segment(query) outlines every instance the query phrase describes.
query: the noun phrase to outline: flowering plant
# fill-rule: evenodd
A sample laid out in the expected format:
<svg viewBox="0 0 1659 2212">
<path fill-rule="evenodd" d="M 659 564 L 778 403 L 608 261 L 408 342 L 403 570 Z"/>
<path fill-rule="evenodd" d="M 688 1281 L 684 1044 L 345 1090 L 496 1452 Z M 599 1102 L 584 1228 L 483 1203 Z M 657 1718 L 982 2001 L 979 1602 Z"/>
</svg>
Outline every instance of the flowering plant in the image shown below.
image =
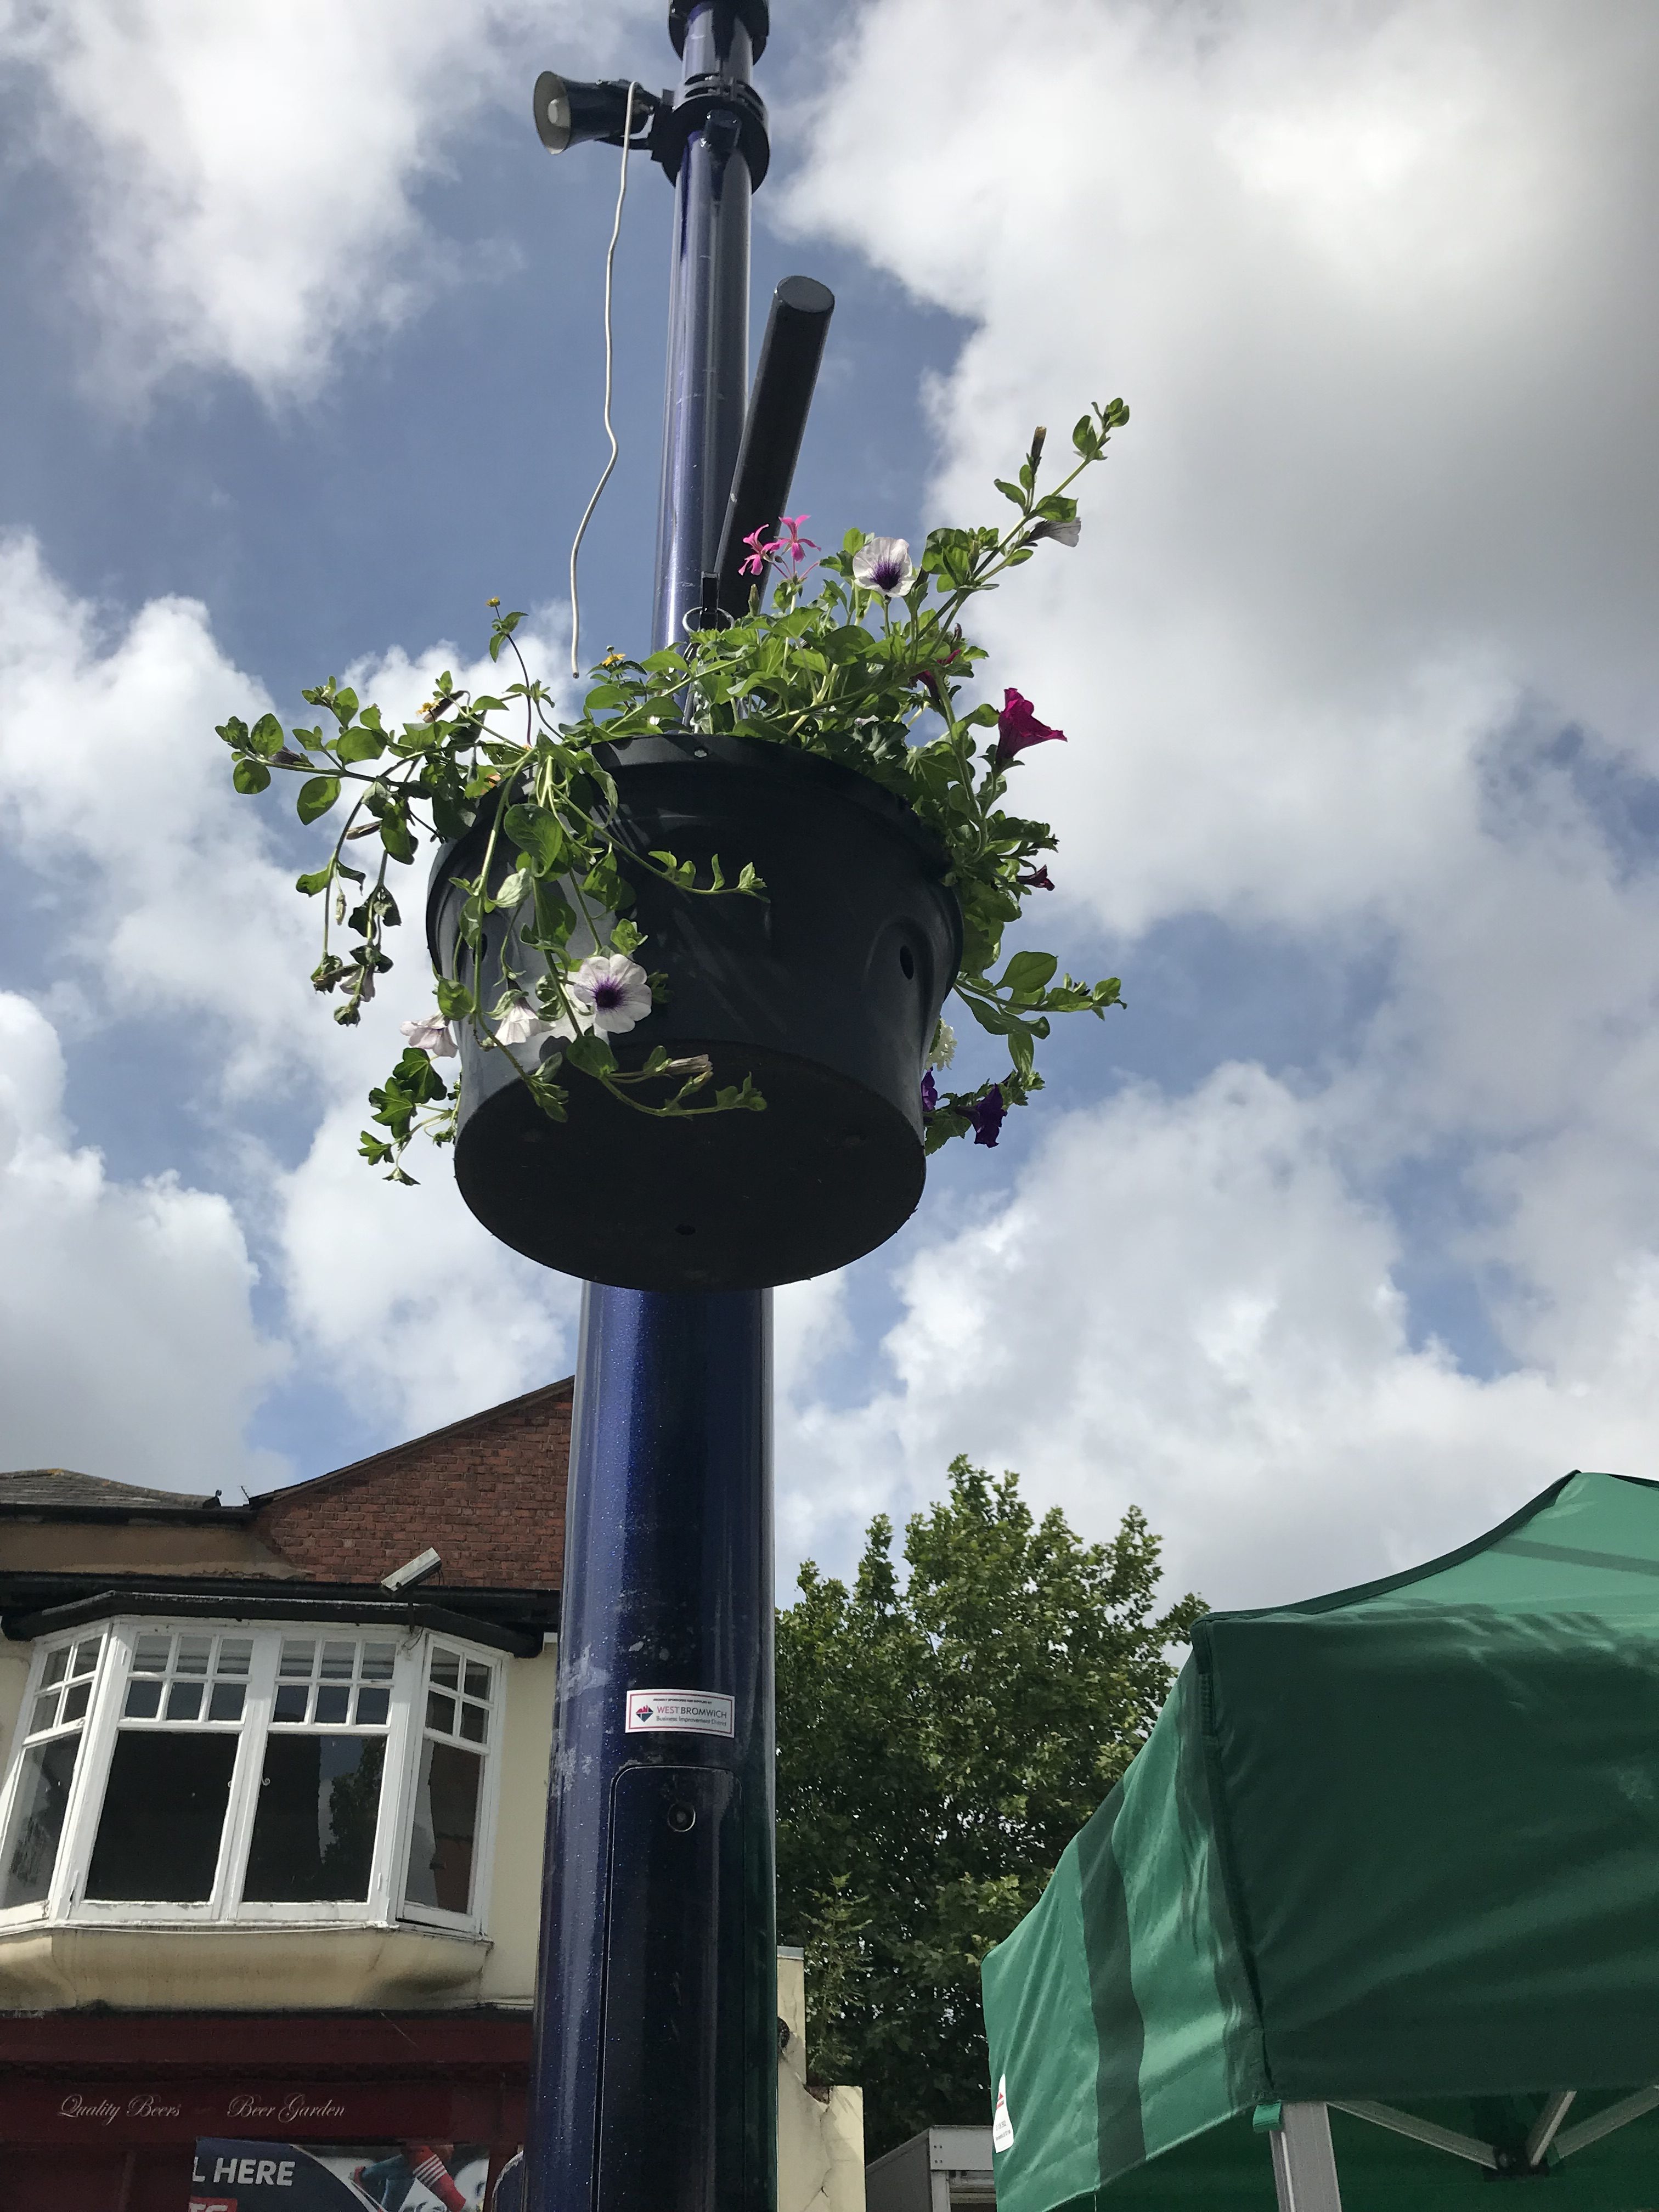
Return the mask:
<svg viewBox="0 0 1659 2212">
<path fill-rule="evenodd" d="M 687 729 L 725 732 L 826 756 L 905 799 L 944 846 L 963 922 L 963 957 L 954 989 L 981 1028 L 1006 1041 L 1009 1069 L 967 1090 L 940 1090 L 956 1045 L 949 1024 L 939 1023 L 921 1093 L 927 1151 L 962 1134 L 994 1146 L 1006 1110 L 1042 1087 L 1034 1054 L 1056 1013 L 1103 1012 L 1120 1000 L 1117 978 L 1086 984 L 1060 975 L 1054 955 L 1023 948 L 998 968 L 1004 933 L 1032 894 L 1054 888 L 1042 857 L 1056 848 L 1050 827 L 1003 810 L 1011 776 L 1030 746 L 1064 739 L 1012 686 L 1000 708 L 962 696 L 983 654 L 959 626 L 966 602 L 1031 558 L 1043 540 L 1074 546 L 1080 527 L 1069 487 L 1105 450 L 1128 410 L 1117 399 L 1082 416 L 1072 434 L 1075 463 L 1053 491 L 1037 490 L 1047 433 L 1038 428 L 1014 480 L 996 483 L 1017 512 L 1008 526 L 933 530 L 916 561 L 904 540 L 852 532 L 825 557 L 791 517 L 774 538 L 756 532 L 744 569 L 756 580 L 745 614 L 637 661 L 608 653 L 577 717 L 562 723 L 514 637 L 522 617 L 492 602 L 491 661 L 508 653 L 518 676 L 496 696 L 466 693 L 446 674 L 418 719 L 396 730 L 333 678 L 302 695 L 325 719 L 287 735 L 274 715 L 222 724 L 237 791 L 260 793 L 277 769 L 302 777 L 296 811 L 308 824 L 349 799 L 327 860 L 296 885 L 325 902 L 317 990 L 340 995 L 334 1018 L 352 1025 L 392 962 L 385 940 L 400 920 L 387 866 L 415 860 L 417 830 L 454 840 L 483 817 L 489 824 L 477 874 L 462 878 L 461 939 L 477 955 L 489 911 L 515 909 L 517 941 L 538 959 L 534 981 L 504 965 L 502 989 L 490 1003 L 463 975 L 436 975 L 436 1012 L 403 1024 L 408 1045 L 385 1084 L 374 1091 L 362 1154 L 404 1182 L 403 1153 L 420 1130 L 443 1143 L 454 1136 L 459 1090 L 433 1063 L 456 1054 L 455 1024 L 508 1057 L 546 1115 L 563 1119 L 568 1078 L 597 1081 L 639 1111 L 670 1116 L 763 1108 L 750 1084 L 716 1089 L 705 1056 L 673 1060 L 659 1046 L 637 1067 L 623 1067 L 611 1042 L 648 1014 L 665 985 L 644 965 L 626 867 L 650 869 L 689 896 L 766 897 L 753 866 L 700 872 L 670 851 L 619 854 L 611 828 L 617 787 L 597 748 L 642 735 Z M 351 855 L 369 837 L 374 878 Z"/>
</svg>

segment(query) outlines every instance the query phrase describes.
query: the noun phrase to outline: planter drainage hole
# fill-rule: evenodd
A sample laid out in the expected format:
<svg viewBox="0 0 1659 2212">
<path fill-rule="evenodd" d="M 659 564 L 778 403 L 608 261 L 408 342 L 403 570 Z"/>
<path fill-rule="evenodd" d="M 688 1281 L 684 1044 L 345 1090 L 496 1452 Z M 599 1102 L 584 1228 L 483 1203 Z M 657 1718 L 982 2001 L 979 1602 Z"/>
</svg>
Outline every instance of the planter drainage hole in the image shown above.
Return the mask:
<svg viewBox="0 0 1659 2212">
<path fill-rule="evenodd" d="M 898 957 L 901 969 L 907 980 L 914 979 L 915 972 L 915 963 L 913 952 L 908 944 L 900 946 Z"/>
<path fill-rule="evenodd" d="M 669 1805 L 666 1815 L 667 1825 L 671 1831 L 678 1834 L 688 1833 L 695 1826 L 696 1819 L 696 1808 L 690 1804 L 678 1802 Z"/>
<path fill-rule="evenodd" d="M 684 1237 L 691 1237 L 696 1233 L 696 1225 L 692 1224 L 680 1224 L 676 1226 L 676 1235 Z"/>
</svg>

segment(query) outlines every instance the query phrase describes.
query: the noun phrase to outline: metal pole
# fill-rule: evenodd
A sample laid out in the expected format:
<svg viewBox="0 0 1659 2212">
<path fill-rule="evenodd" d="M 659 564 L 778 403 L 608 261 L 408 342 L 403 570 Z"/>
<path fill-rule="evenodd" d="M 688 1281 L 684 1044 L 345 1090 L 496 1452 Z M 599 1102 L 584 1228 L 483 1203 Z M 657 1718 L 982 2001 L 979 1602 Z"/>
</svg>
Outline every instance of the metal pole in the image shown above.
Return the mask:
<svg viewBox="0 0 1659 2212">
<path fill-rule="evenodd" d="M 541 1966 L 530 2112 L 528 2212 L 768 2212 L 775 2203 L 776 2084 L 770 1292 L 648 1294 L 588 1285 L 584 1294 L 570 1468 L 556 1743 L 544 1871 Z M 753 49 L 742 0 L 678 0 L 673 20 L 684 37 L 684 103 L 695 91 L 700 118 L 678 164 L 655 625 L 659 644 L 684 635 L 684 617 L 704 602 L 743 428 L 748 345 L 750 172 L 738 141 L 756 113 L 751 94 L 721 107 L 720 84 L 747 88 Z"/>
</svg>

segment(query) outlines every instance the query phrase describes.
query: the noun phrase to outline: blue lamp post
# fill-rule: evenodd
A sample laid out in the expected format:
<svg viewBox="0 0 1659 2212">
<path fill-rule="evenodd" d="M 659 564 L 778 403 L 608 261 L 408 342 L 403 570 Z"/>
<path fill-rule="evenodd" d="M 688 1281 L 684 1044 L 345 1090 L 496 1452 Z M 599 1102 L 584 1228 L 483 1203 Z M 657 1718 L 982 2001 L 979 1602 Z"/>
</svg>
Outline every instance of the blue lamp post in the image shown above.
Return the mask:
<svg viewBox="0 0 1659 2212">
<path fill-rule="evenodd" d="M 570 1478 L 555 1761 L 550 1796 L 528 2164 L 532 2212 L 757 2212 L 775 2203 L 776 2087 L 770 1291 L 644 1291 L 588 1284 L 584 1292 Z M 659 100 L 634 89 L 632 142 L 659 160 L 675 181 L 674 252 L 654 629 L 660 646 L 714 618 L 736 568 L 730 534 L 774 519 L 787 488 L 829 298 L 799 279 L 768 338 L 778 362 L 745 450 L 750 198 L 767 164 L 766 118 L 749 77 L 769 31 L 767 0 L 673 0 L 669 28 L 684 61 L 678 94 Z M 545 76 L 537 86 L 537 123 L 551 147 L 587 137 L 622 144 L 628 86 L 574 86 Z"/>
</svg>

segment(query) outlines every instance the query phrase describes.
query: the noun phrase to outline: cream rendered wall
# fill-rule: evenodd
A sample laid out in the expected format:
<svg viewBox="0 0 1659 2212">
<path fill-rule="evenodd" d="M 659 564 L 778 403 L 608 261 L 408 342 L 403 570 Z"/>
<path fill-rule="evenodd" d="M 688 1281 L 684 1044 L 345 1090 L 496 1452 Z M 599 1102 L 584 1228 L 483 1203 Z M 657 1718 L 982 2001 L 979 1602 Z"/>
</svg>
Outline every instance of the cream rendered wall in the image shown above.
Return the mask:
<svg viewBox="0 0 1659 2212">
<path fill-rule="evenodd" d="M 506 1681 L 491 1882 L 483 1931 L 492 1944 L 477 1987 L 477 2002 L 529 2004 L 535 1990 L 540 1914 L 541 1875 L 555 1705 L 557 1644 L 550 1638 L 539 1657 L 510 1660 L 504 1669 Z"/>
<path fill-rule="evenodd" d="M 0 1644 L 0 1772 L 3 1772 L 4 1761 L 15 1732 L 33 1652 L 33 1644 Z"/>
<path fill-rule="evenodd" d="M 865 2212 L 862 2087 L 839 2086 L 823 2090 L 807 2088 L 804 1962 L 797 1951 L 783 1950 L 778 1957 L 778 2016 L 787 2033 L 780 2055 L 778 2125 L 778 2212 Z"/>
</svg>

